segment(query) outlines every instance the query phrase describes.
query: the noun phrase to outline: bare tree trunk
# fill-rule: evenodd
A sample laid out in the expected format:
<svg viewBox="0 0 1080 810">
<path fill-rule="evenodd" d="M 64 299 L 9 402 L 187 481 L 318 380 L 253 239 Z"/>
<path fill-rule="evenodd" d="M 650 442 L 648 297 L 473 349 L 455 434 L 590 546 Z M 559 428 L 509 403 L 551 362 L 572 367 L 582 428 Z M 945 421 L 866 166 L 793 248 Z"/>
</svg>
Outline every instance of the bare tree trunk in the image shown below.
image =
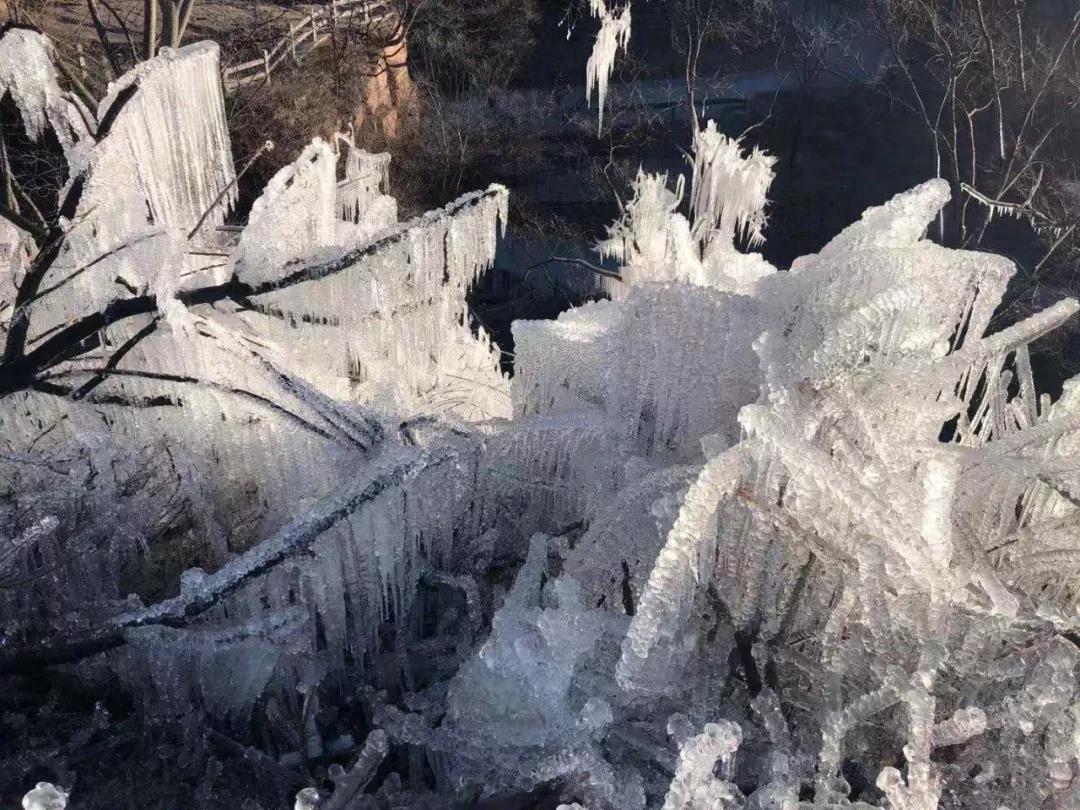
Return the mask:
<svg viewBox="0 0 1080 810">
<path fill-rule="evenodd" d="M 180 31 L 179 6 L 177 0 L 165 0 L 162 4 L 162 25 L 161 46 L 175 48 L 179 45 Z"/>
<path fill-rule="evenodd" d="M 143 59 L 149 59 L 156 55 L 157 48 L 158 6 L 158 0 L 144 0 L 143 27 Z"/>
</svg>

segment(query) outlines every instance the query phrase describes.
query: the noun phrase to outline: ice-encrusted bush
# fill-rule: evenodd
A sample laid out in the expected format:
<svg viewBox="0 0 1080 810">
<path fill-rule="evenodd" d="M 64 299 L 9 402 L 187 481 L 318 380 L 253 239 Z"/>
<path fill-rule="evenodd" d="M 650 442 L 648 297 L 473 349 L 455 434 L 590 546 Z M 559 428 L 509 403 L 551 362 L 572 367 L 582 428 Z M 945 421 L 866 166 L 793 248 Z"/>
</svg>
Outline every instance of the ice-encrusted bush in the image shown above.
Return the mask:
<svg viewBox="0 0 1080 810">
<path fill-rule="evenodd" d="M 1001 257 L 944 249 L 923 238 L 949 191 L 934 180 L 884 203 L 783 274 L 737 244 L 759 240 L 773 163 L 706 126 L 696 140 L 688 217 L 677 210 L 687 182 L 642 173 L 606 248 L 625 265 L 615 297 L 543 322 L 517 322 L 514 381 L 500 376 L 491 342 L 468 325 L 464 292 L 492 259 L 507 192 L 495 187 L 409 223 L 398 223 L 373 158 L 346 153 L 347 177 L 337 179 L 333 148 L 317 142 L 272 182 L 237 244 L 205 224 L 222 221 L 230 179 L 214 48 L 200 45 L 159 56 L 123 80 L 70 149 L 74 178 L 61 250 L 16 253 L 5 287 L 19 296 L 4 326 L 0 416 L 6 478 L 0 572 L 15 584 L 0 593 L 0 672 L 66 664 L 91 689 L 119 677 L 146 721 L 216 729 L 254 743 L 253 719 L 264 720 L 261 755 L 281 766 L 349 759 L 294 799 L 303 808 L 427 807 L 545 786 L 563 803 L 598 808 L 1070 808 L 1080 801 L 1077 452 L 1079 385 L 1069 380 L 1056 402 L 1037 389 L 1028 347 L 1078 310 L 1071 299 L 991 335 L 988 327 L 1014 268 Z M 37 88 L 17 88 L 28 131 L 62 119 L 55 74 L 39 70 Z M 131 580 L 159 548 L 204 543 L 164 587 Z M 48 47 L 9 31 L 0 54 Z M 361 698 L 364 717 L 319 711 Z M 65 795 L 43 782 L 27 806 Z M 606 29 L 624 14 L 593 3 Z M 112 207 L 97 196 L 121 187 Z"/>
</svg>

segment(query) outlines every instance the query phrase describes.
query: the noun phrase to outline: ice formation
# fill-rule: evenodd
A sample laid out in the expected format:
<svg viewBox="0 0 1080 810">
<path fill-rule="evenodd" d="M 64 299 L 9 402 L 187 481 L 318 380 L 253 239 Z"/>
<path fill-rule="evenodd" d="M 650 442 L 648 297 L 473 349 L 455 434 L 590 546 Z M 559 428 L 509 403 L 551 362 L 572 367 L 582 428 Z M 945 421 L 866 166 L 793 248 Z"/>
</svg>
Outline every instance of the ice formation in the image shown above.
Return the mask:
<svg viewBox="0 0 1080 810">
<path fill-rule="evenodd" d="M 772 161 L 707 126 L 697 135 L 691 182 L 643 173 L 603 248 L 622 264 L 612 297 L 547 320 L 515 323 L 515 378 L 503 379 L 489 338 L 471 330 L 464 293 L 493 259 L 508 192 L 495 186 L 403 224 L 385 191 L 385 159 L 316 142 L 272 181 L 235 245 L 215 229 L 230 194 L 213 48 L 197 46 L 157 58 L 120 83 L 98 117 L 108 134 L 90 150 L 70 244 L 33 295 L 7 310 L 0 396 L 5 483 L 0 544 L 0 672 L 63 664 L 89 687 L 119 681 L 153 723 L 200 722 L 250 741 L 279 769 L 335 760 L 318 784 L 288 794 L 297 808 L 428 807 L 534 792 L 569 807 L 784 810 L 1075 807 L 1080 799 L 1080 547 L 1076 544 L 1080 381 L 1070 379 L 1055 402 L 1037 388 L 1030 345 L 1080 310 L 1070 299 L 991 334 L 988 330 L 1014 268 L 1001 257 L 942 248 L 924 238 L 949 189 L 933 180 L 870 210 L 820 250 L 779 273 L 750 248 L 761 239 Z M 164 592 L 131 579 L 165 549 L 179 561 Z M 126 150 L 140 161 L 113 209 L 95 208 Z M 4 288 L 23 298 L 34 269 L 19 234 Z M 167 105 L 191 105 L 182 146 L 162 135 L 181 124 Z M 33 808 L 64 794 L 43 782 L 23 802 Z M 193 271 L 193 254 L 219 252 L 223 267 Z M 42 108 L 41 94 L 26 92 L 28 128 Z M 362 703 L 362 714 L 319 710 Z"/>
<path fill-rule="evenodd" d="M 704 739 L 686 740 L 665 807 L 758 807 L 765 801 L 795 802 L 808 778 L 814 785 L 812 807 L 831 807 L 850 799 L 852 787 L 840 774 L 845 745 L 864 746 L 860 724 L 895 707 L 906 720 L 894 731 L 906 743 L 907 773 L 883 764 L 876 784 L 859 790 L 888 807 L 1024 805 L 1028 789 L 1063 807 L 1076 798 L 1076 747 L 1066 768 L 1054 743 L 1039 755 L 1041 778 L 1028 771 L 994 801 L 992 781 L 964 776 L 964 765 L 943 766 L 934 748 L 966 745 L 966 763 L 993 756 L 994 742 L 1059 726 L 1056 712 L 1074 700 L 1074 684 L 1058 681 L 1038 720 L 1007 732 L 1009 676 L 999 669 L 975 674 L 975 662 L 996 642 L 1027 630 L 1045 638 L 1046 654 L 1075 680 L 1076 644 L 1056 634 L 1077 621 L 1075 572 L 1031 567 L 1040 556 L 989 551 L 1027 541 L 1061 550 L 1046 557 L 1060 562 L 1075 553 L 1057 527 L 1075 519 L 1065 480 L 1048 471 L 1069 463 L 1071 383 L 1057 404 L 1036 395 L 1028 345 L 1077 312 L 1069 299 L 1000 333 L 984 336 L 1013 268 L 1001 258 L 944 250 L 922 237 L 947 195 L 944 184 L 932 181 L 868 212 L 815 256 L 798 259 L 790 273 L 755 272 L 703 274 L 685 221 L 661 178 L 640 175 L 636 195 L 612 237 L 624 240 L 623 298 L 565 314 L 556 321 L 516 323 L 515 406 L 520 414 L 596 413 L 626 425 L 602 371 L 645 346 L 664 347 L 656 366 L 626 365 L 611 377 L 638 394 L 623 441 L 639 441 L 642 424 L 678 424 L 700 398 L 691 389 L 718 378 L 706 365 L 718 355 L 732 382 L 718 384 L 732 404 L 699 419 L 702 426 L 666 443 L 674 458 L 702 465 L 672 509 L 660 477 L 651 478 L 657 523 L 622 518 L 629 505 L 616 493 L 614 516 L 598 513 L 586 537 L 601 542 L 608 525 L 631 527 L 642 538 L 602 547 L 624 565 L 625 609 L 633 614 L 614 675 L 628 695 L 686 696 L 685 676 L 709 660 L 740 659 L 752 694 L 768 682 L 818 684 L 824 701 L 816 760 L 794 752 L 788 724 L 805 712 L 793 706 L 758 714 L 769 740 L 785 742 L 768 767 L 775 776 L 747 794 L 739 780 L 714 780 L 710 765 L 691 770 Z M 643 307 L 660 308 L 677 288 L 688 305 L 658 320 L 663 337 L 642 332 Z M 715 328 L 682 329 L 711 293 L 726 307 L 707 320 Z M 654 562 L 645 582 L 630 583 L 627 561 L 651 548 Z M 565 557 L 572 571 L 600 566 L 591 543 Z M 723 211 L 727 193 L 742 200 L 739 183 L 724 179 L 705 208 Z M 606 601 L 616 596 L 596 572 L 582 575 Z M 745 329 L 730 326 L 739 308 L 747 313 Z M 730 226 L 722 239 L 730 259 L 734 231 Z M 1025 472 L 1003 459 L 1022 453 Z M 1040 666 L 1038 653 L 1012 671 Z M 654 444 L 635 449 L 655 458 Z M 954 678 L 966 683 L 957 699 Z"/>
<path fill-rule="evenodd" d="M 237 277 L 249 284 L 271 282 L 285 273 L 288 265 L 337 244 L 338 238 L 336 225 L 338 220 L 336 189 L 338 155 L 322 139 L 315 139 L 294 162 L 278 171 L 255 202 L 237 246 Z"/>
<path fill-rule="evenodd" d="M 90 139 L 89 125 L 91 116 L 75 95 L 65 92 L 59 85 L 52 44 L 43 34 L 29 29 L 13 28 L 0 41 L 0 95 L 10 94 L 22 117 L 27 135 L 33 140 L 39 140 L 48 127 L 54 133 L 70 160 L 74 158 L 75 147 Z"/>
<path fill-rule="evenodd" d="M 694 216 L 694 236 L 704 246 L 708 246 L 715 238 L 729 244 L 743 238 L 753 247 L 764 242 L 766 195 L 774 176 L 775 158 L 755 147 L 749 155 L 743 157 L 740 140 L 729 138 L 718 130 L 714 121 L 709 120 L 704 128 L 696 132 L 693 148 L 694 160 L 692 186 L 691 212 Z"/>
<path fill-rule="evenodd" d="M 345 155 L 344 178 L 338 185 L 338 217 L 343 221 L 358 223 L 362 215 L 372 210 L 380 201 L 385 205 L 393 204 L 396 210 L 396 201 L 388 196 L 390 155 L 386 153 L 373 154 L 355 146 L 352 136 L 339 132 L 335 139 L 346 147 Z"/>
<path fill-rule="evenodd" d="M 699 808 L 722 808 L 734 799 L 739 789 L 726 780 L 715 779 L 713 775 L 714 767 L 719 759 L 724 769 L 730 772 L 733 757 L 741 741 L 742 733 L 738 725 L 729 721 L 724 721 L 720 724 L 710 723 L 705 726 L 703 732 L 685 741 L 680 750 L 676 772 L 663 805 L 663 810 L 695 810 Z"/>
<path fill-rule="evenodd" d="M 146 475 L 146 492 L 114 506 L 116 529 L 92 521 L 72 534 L 70 521 L 55 544 L 39 542 L 31 568 L 59 569 L 33 588 L 0 593 L 5 619 L 40 611 L 58 618 L 77 605 L 107 606 L 124 598 L 119 575 L 156 529 L 146 516 L 187 510 L 207 566 L 219 566 L 231 552 L 286 525 L 300 503 L 310 507 L 365 461 L 383 435 L 382 418 L 361 407 L 372 403 L 400 421 L 432 414 L 469 419 L 510 413 L 509 385 L 499 370 L 498 348 L 467 322 L 465 291 L 494 257 L 498 222 L 505 222 L 506 191 L 496 186 L 412 222 L 398 223 L 394 201 L 373 186 L 346 189 L 352 220 L 342 220 L 335 152 L 317 141 L 265 191 L 237 245 L 216 229 L 231 201 L 233 172 L 223 111 L 216 46 L 200 43 L 145 62 L 117 83 L 100 108 L 99 140 L 73 169 L 71 205 L 75 211 L 61 251 L 36 274 L 32 293 L 19 252 L 27 237 L 13 233 L 11 276 L 4 279 L 25 299 L 7 314 L 27 325 L 26 343 L 9 368 L 43 362 L 38 378 L 3 397 L 1 422 L 9 446 L 29 452 L 44 430 L 49 447 L 78 447 L 76 467 L 93 483 L 79 501 L 106 504 Z M 108 535 L 86 589 L 65 584 L 74 570 L 63 558 L 79 547 L 94 548 Z M 51 472 L 15 465 L 10 480 L 66 498 L 59 488 L 41 483 Z M 365 184 L 364 157 L 348 146 L 345 171 Z M 50 497 L 36 506 L 37 520 L 49 516 Z M 177 490 L 162 485 L 172 474 L 181 482 Z M 5 373 L 5 386 L 22 372 Z M 15 539 L 30 536 L 16 526 Z"/>
<path fill-rule="evenodd" d="M 591 103 L 593 92 L 596 92 L 599 110 L 598 118 L 600 130 L 602 128 L 608 87 L 618 53 L 627 49 L 631 33 L 631 5 L 629 1 L 613 12 L 604 0 L 590 0 L 590 10 L 593 16 L 599 19 L 601 26 L 587 64 L 586 89 L 587 102 Z"/>
<path fill-rule="evenodd" d="M 695 135 L 689 203 L 689 220 L 679 212 L 685 197 L 685 177 L 679 174 L 673 191 L 668 188 L 668 176 L 639 171 L 632 188 L 634 194 L 600 246 L 601 253 L 620 261 L 620 280 L 608 282 L 606 289 L 613 298 L 620 298 L 635 286 L 646 281 L 679 281 L 741 293 L 753 293 L 758 281 L 775 271 L 759 254 L 740 252 L 736 243 L 742 239 L 752 247 L 760 243 L 765 222 L 766 192 L 772 181 L 775 159 L 756 148 L 744 156 L 740 140 L 727 138 L 710 119 Z"/>
<path fill-rule="evenodd" d="M 502 607 L 494 616 L 490 635 L 475 657 L 465 663 L 448 689 L 450 710 L 443 726 L 465 735 L 488 728 L 494 736 L 485 738 L 485 745 L 538 745 L 571 732 L 578 719 L 567 710 L 566 703 L 578 659 L 591 652 L 601 631 L 603 614 L 594 615 L 582 609 L 579 583 L 568 577 L 548 580 L 543 593 L 556 604 L 541 608 L 540 584 L 546 563 L 547 537 L 535 535 L 526 558 Z"/>
<path fill-rule="evenodd" d="M 112 85 L 94 117 L 94 141 L 68 159 L 72 173 L 63 195 L 62 226 L 66 234 L 61 252 L 40 277 L 36 295 L 24 305 L 32 339 L 51 333 L 60 324 L 106 306 L 127 288 L 143 292 L 158 280 L 158 272 L 167 272 L 179 279 L 196 277 L 208 263 L 195 245 L 214 244 L 215 227 L 223 223 L 235 196 L 234 172 L 220 84 L 219 49 L 212 43 L 200 43 L 175 51 L 163 49 L 161 55 L 136 67 Z M 171 237 L 188 243 L 197 237 L 188 251 L 158 259 L 162 251 L 151 243 Z M 159 271 L 161 262 L 173 265 Z M 199 233 L 188 235 L 200 223 Z"/>
<path fill-rule="evenodd" d="M 68 793 L 47 782 L 40 782 L 22 798 L 22 806 L 24 810 L 65 810 L 68 798 Z"/>
</svg>

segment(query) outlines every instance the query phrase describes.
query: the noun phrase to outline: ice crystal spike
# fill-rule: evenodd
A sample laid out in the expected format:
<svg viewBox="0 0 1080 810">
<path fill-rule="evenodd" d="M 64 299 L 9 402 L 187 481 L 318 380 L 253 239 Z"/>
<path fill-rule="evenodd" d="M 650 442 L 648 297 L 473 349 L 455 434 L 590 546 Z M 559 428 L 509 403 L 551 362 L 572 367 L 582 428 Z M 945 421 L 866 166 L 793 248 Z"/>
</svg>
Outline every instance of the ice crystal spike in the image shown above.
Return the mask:
<svg viewBox="0 0 1080 810">
<path fill-rule="evenodd" d="M 748 155 L 743 155 L 740 140 L 730 139 L 718 130 L 714 121 L 709 120 L 704 128 L 696 131 L 693 149 L 694 156 L 691 203 L 691 212 L 694 217 L 694 235 L 704 246 L 719 238 L 729 244 L 741 238 L 753 247 L 764 242 L 766 195 L 773 179 L 776 159 L 755 147 Z"/>
</svg>

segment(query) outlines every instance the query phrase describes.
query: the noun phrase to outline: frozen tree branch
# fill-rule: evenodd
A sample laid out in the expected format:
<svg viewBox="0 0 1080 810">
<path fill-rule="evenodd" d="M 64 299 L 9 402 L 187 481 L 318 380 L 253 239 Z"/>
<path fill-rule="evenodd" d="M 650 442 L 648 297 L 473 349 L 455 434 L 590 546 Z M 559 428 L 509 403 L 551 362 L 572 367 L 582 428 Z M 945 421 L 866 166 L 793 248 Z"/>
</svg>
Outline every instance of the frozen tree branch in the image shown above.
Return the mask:
<svg viewBox="0 0 1080 810">
<path fill-rule="evenodd" d="M 360 480 L 347 482 L 272 536 L 203 579 L 198 588 L 140 610 L 118 616 L 103 626 L 87 631 L 41 641 L 25 647 L 0 651 L 0 674 L 37 671 L 44 667 L 73 662 L 126 644 L 125 631 L 132 628 L 152 626 L 185 627 L 248 582 L 287 560 L 305 552 L 323 533 L 379 496 L 426 469 L 455 462 L 459 453 L 450 447 L 426 453 L 407 453 L 374 463 Z"/>
<path fill-rule="evenodd" d="M 64 327 L 24 354 L 22 349 L 30 322 L 23 314 L 14 318 L 0 370 L 0 397 L 28 388 L 47 370 L 99 347 L 101 331 L 112 325 L 137 316 L 151 314 L 158 308 L 153 295 L 136 295 L 111 301 L 102 309 Z M 289 268 L 279 277 L 255 283 L 247 283 L 234 279 L 225 283 L 178 291 L 175 297 L 188 308 L 231 300 L 243 306 L 257 306 L 259 296 L 285 289 L 307 282 L 328 278 L 354 266 L 365 257 L 373 256 L 408 238 L 411 229 L 431 220 L 428 215 L 399 226 L 392 232 L 370 244 L 356 248 L 333 260 Z M 59 253 L 64 236 L 58 233 L 43 249 L 20 288 L 15 307 L 17 314 L 37 294 L 44 272 Z M 466 195 L 439 211 L 439 216 L 451 217 L 480 203 L 504 193 L 502 186 L 493 186 L 486 191 Z"/>
</svg>

